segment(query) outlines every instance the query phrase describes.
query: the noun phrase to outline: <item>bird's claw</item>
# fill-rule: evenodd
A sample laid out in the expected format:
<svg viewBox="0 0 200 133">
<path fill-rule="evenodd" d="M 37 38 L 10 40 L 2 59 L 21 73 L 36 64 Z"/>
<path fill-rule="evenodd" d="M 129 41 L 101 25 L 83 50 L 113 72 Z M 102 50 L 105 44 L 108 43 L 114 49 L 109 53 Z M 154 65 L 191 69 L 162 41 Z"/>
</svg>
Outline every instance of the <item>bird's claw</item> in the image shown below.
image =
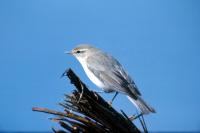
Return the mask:
<svg viewBox="0 0 200 133">
<path fill-rule="evenodd" d="M 135 115 L 130 116 L 129 119 L 130 120 L 132 121 L 138 118 L 143 115 L 142 112 L 141 114 Z"/>
</svg>

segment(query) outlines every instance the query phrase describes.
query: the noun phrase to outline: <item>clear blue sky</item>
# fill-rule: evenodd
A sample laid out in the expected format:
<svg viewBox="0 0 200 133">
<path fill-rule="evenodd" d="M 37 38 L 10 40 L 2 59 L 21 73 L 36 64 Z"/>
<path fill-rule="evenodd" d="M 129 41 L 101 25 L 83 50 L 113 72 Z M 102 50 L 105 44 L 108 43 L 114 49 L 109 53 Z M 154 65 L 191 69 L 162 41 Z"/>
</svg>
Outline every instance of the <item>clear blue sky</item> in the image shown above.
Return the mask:
<svg viewBox="0 0 200 133">
<path fill-rule="evenodd" d="M 0 106 L 0 131 L 49 131 L 55 124 L 47 119 L 52 116 L 44 114 L 30 111 L 33 106 L 41 106 L 61 110 L 57 103 L 62 101 L 64 97 L 63 94 L 72 92 L 73 87 L 66 78 L 58 79 L 65 69 L 70 67 L 74 69 L 84 82 L 96 90 L 99 89 L 89 81 L 78 62 L 73 58 L 64 54 L 64 51 L 72 49 L 76 44 L 83 43 L 89 43 L 110 53 L 119 60 L 134 79 L 143 95 L 144 99 L 150 103 L 157 111 L 157 114 L 153 114 L 145 117 L 150 131 L 200 131 L 200 119 L 199 115 L 200 109 L 200 70 L 200 7 L 200 1 L 196 0 L 151 0 L 153 1 L 145 0 L 102 0 L 99 1 L 89 0 L 0 0 Z M 112 105 L 118 109 L 122 109 L 129 115 L 135 113 L 136 110 L 124 95 L 120 95 Z M 113 96 L 108 94 L 102 94 L 108 101 Z"/>
</svg>

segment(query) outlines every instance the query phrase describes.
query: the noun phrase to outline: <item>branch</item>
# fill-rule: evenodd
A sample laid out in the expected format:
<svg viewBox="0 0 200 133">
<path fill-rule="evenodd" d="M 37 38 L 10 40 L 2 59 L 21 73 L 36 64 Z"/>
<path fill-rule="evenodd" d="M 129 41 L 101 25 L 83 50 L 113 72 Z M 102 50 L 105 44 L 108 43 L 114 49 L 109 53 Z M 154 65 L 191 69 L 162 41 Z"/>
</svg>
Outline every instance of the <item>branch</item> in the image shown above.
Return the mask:
<svg viewBox="0 0 200 133">
<path fill-rule="evenodd" d="M 71 69 L 69 69 L 62 75 L 64 76 L 68 76 L 71 82 L 76 88 L 77 89 L 73 91 L 71 95 L 65 95 L 65 101 L 59 104 L 63 107 L 64 107 L 64 111 L 63 112 L 53 111 L 55 110 L 50 110 L 46 108 L 39 108 L 35 107 L 31 110 L 35 111 L 42 112 L 55 115 L 58 117 L 50 119 L 57 122 L 58 122 L 62 128 L 66 130 L 67 131 L 61 130 L 57 130 L 53 129 L 53 131 L 57 133 L 61 132 L 65 132 L 69 131 L 73 133 L 81 132 L 86 133 L 120 133 L 124 132 L 131 133 L 140 133 L 140 131 L 129 119 L 123 111 L 122 110 L 122 114 L 118 112 L 112 107 L 98 94 L 94 92 L 89 90 L 87 87 Z"/>
</svg>

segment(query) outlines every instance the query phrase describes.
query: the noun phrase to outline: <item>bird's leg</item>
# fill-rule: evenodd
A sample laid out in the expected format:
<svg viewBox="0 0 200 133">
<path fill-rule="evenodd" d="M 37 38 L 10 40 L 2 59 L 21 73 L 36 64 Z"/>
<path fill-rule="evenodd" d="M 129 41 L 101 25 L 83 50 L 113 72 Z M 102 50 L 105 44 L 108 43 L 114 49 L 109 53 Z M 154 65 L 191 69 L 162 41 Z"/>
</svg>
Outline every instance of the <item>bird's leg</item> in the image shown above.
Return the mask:
<svg viewBox="0 0 200 133">
<path fill-rule="evenodd" d="M 144 119 L 143 115 L 142 113 L 141 118 L 139 116 L 139 119 L 143 128 L 144 132 L 144 133 L 148 133 L 147 127 Z"/>
<path fill-rule="evenodd" d="M 114 100 L 118 94 L 118 92 L 116 92 L 112 99 L 110 99 L 112 100 L 108 102 L 109 105 L 113 105 L 112 104 Z M 109 93 L 111 91 L 94 91 L 95 96 L 97 97 L 98 100 L 98 97 L 95 93 Z"/>
<path fill-rule="evenodd" d="M 143 113 L 139 113 L 141 114 L 134 115 L 130 117 L 129 116 L 129 120 L 133 121 L 134 120 L 138 118 L 139 118 L 139 120 L 143 128 L 144 132 L 144 133 L 148 133 L 148 132 L 145 121 L 143 115 Z"/>
<path fill-rule="evenodd" d="M 111 101 L 113 102 L 116 97 L 118 94 L 118 93 L 117 91 Z"/>
<path fill-rule="evenodd" d="M 143 115 L 142 112 L 141 114 L 135 115 L 130 116 L 129 119 L 130 120 L 132 121 L 138 118 Z"/>
<path fill-rule="evenodd" d="M 112 104 L 114 100 L 118 94 L 118 92 L 116 92 L 114 96 L 110 102 L 109 101 L 109 105 L 113 105 Z"/>
</svg>

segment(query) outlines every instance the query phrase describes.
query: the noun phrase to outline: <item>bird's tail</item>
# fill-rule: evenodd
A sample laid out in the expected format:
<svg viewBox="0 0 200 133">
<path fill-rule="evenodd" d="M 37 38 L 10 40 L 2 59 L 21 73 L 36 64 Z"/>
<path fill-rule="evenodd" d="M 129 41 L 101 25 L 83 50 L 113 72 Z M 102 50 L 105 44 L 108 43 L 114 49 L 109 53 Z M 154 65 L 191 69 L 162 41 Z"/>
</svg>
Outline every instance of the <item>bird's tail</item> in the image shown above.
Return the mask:
<svg viewBox="0 0 200 133">
<path fill-rule="evenodd" d="M 145 102 L 141 97 L 138 97 L 136 100 L 132 98 L 129 96 L 127 96 L 128 98 L 137 108 L 138 109 L 140 110 L 142 114 L 156 113 L 156 110 L 155 112 L 154 108 L 151 107 L 147 104 Z"/>
</svg>

